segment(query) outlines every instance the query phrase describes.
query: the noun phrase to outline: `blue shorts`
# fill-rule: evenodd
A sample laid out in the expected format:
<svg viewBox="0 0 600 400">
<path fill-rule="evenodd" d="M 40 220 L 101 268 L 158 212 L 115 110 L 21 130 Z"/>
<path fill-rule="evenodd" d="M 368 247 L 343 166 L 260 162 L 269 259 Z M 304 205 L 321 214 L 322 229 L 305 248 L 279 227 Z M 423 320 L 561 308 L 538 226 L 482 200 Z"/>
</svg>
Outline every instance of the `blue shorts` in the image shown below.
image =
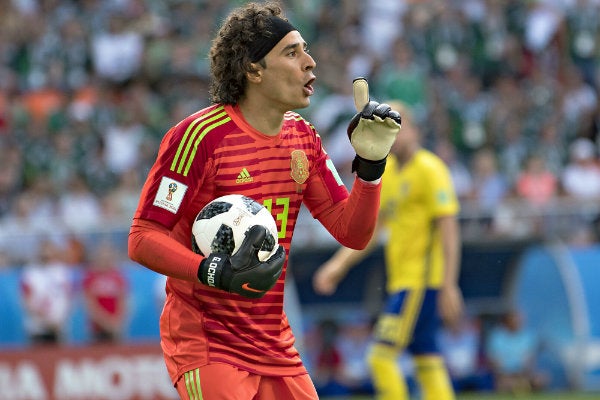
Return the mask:
<svg viewBox="0 0 600 400">
<path fill-rule="evenodd" d="M 390 295 L 382 312 L 379 317 L 374 330 L 374 338 L 376 342 L 391 346 L 399 350 L 407 349 L 414 355 L 440 353 L 436 341 L 436 335 L 442 323 L 438 313 L 437 305 L 438 289 L 408 289 Z"/>
</svg>

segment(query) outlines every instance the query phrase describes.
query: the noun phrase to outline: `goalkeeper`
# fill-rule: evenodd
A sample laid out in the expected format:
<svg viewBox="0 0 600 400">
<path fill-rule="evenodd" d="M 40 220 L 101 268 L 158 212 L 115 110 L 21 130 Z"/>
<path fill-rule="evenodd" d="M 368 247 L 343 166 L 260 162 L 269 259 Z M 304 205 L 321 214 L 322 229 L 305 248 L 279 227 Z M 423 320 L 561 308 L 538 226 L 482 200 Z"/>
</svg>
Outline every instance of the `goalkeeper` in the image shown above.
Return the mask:
<svg viewBox="0 0 600 400">
<path fill-rule="evenodd" d="M 459 267 L 460 235 L 457 218 L 459 207 L 448 169 L 436 155 L 420 147 L 418 130 L 408 110 L 398 103 L 395 108 L 401 110 L 403 117 L 403 127 L 394 144 L 383 179 L 380 216 L 376 232 L 367 248 L 359 251 L 342 247 L 314 275 L 314 288 L 320 294 L 332 294 L 351 267 L 361 261 L 379 242 L 379 231 L 386 227 L 389 232 L 385 248 L 388 300 L 377 321 L 368 358 L 374 385 L 379 400 L 408 400 L 408 390 L 397 361 L 400 353 L 406 350 L 412 354 L 417 378 L 424 400 L 448 400 L 454 398 L 453 389 L 435 341 L 441 317 L 449 324 L 457 323 L 463 308 L 462 295 L 457 285 Z"/>
<path fill-rule="evenodd" d="M 309 106 L 315 80 L 315 63 L 302 36 L 284 16 L 277 3 L 250 3 L 233 10 L 224 21 L 210 48 L 211 95 L 212 105 L 194 113 L 173 126 L 164 136 L 155 162 L 148 174 L 130 230 L 128 246 L 130 258 L 148 268 L 167 276 L 165 305 L 160 318 L 161 344 L 168 372 L 181 399 L 230 399 L 243 400 L 318 399 L 317 393 L 294 344 L 294 335 L 283 309 L 286 263 L 295 224 L 302 203 L 343 246 L 360 249 L 367 245 L 375 228 L 383 173 L 388 152 L 400 129 L 400 115 L 388 106 L 369 101 L 367 82 L 359 79 L 354 83 L 357 114 L 349 124 L 349 136 L 357 154 L 353 167 L 356 177 L 350 194 L 342 183 L 313 126 L 293 110 Z M 219 196 L 234 193 L 246 195 L 265 205 L 277 221 L 280 248 L 267 260 L 259 262 L 257 254 L 265 235 L 264 229 L 250 229 L 240 249 L 234 255 L 218 254 L 199 255 L 191 251 L 191 227 L 197 213 L 205 204 Z"/>
</svg>

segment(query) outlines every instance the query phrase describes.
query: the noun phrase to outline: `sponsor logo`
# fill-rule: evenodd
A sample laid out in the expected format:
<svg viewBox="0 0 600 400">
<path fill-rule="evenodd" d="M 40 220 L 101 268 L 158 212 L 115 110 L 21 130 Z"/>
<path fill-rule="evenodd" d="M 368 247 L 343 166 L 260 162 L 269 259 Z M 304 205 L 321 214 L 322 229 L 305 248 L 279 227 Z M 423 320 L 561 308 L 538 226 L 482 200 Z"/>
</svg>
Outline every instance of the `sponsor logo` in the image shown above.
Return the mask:
<svg viewBox="0 0 600 400">
<path fill-rule="evenodd" d="M 242 289 L 252 292 L 259 293 L 265 292 L 262 290 L 255 289 L 250 286 L 249 282 L 246 282 L 242 286 L 241 285 Z"/>
<path fill-rule="evenodd" d="M 240 173 L 239 174 L 236 180 L 236 183 L 248 183 L 253 182 L 253 178 L 252 177 L 246 168 L 244 167 Z"/>
</svg>

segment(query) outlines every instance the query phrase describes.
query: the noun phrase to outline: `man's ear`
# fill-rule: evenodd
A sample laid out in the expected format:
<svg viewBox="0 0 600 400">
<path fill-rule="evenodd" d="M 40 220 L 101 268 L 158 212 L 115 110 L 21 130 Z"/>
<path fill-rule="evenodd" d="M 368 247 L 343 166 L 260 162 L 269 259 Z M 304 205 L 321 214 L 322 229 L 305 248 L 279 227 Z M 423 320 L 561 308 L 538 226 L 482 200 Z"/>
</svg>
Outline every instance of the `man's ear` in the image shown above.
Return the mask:
<svg viewBox="0 0 600 400">
<path fill-rule="evenodd" d="M 260 65 L 256 63 L 251 63 L 249 69 L 246 73 L 246 77 L 250 83 L 259 83 L 262 78 L 262 69 Z"/>
</svg>

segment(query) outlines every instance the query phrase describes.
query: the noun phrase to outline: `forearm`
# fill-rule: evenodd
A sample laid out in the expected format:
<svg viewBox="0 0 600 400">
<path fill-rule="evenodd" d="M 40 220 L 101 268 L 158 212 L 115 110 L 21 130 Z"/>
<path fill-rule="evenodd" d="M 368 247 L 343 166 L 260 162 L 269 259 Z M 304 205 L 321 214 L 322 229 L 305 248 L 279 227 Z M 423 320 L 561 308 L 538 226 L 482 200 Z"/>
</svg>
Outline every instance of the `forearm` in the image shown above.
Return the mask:
<svg viewBox="0 0 600 400">
<path fill-rule="evenodd" d="M 453 216 L 445 216 L 447 217 L 440 218 L 438 222 L 441 232 L 443 253 L 445 265 L 444 266 L 444 286 L 457 285 L 460 272 L 460 260 L 461 242 L 460 231 L 457 219 Z"/>
<path fill-rule="evenodd" d="M 342 247 L 332 256 L 331 260 L 339 264 L 344 266 L 344 271 L 347 271 L 367 257 L 374 249 L 377 245 L 379 241 L 379 224 L 376 224 L 374 232 L 370 239 L 365 248 L 358 250 L 353 249 L 346 247 Z"/>
<path fill-rule="evenodd" d="M 360 250 L 356 250 L 346 247 L 340 247 L 334 254 L 330 260 L 329 260 L 328 264 L 333 264 L 337 266 L 337 272 L 340 278 L 346 275 L 351 268 L 357 264 L 366 257 L 367 249 Z"/>
<path fill-rule="evenodd" d="M 175 240 L 169 237 L 167 229 L 154 222 L 139 219 L 135 219 L 131 227 L 128 240 L 128 254 L 131 259 L 154 271 L 168 276 L 193 282 L 198 282 L 198 270 L 202 257 Z"/>
<path fill-rule="evenodd" d="M 344 246 L 354 249 L 363 249 L 368 246 L 375 230 L 380 198 L 381 183 L 375 184 L 363 181 L 358 178 L 356 178 L 351 192 L 343 207 L 337 207 L 333 209 L 328 213 L 319 216 L 319 220 L 338 242 Z"/>
</svg>

